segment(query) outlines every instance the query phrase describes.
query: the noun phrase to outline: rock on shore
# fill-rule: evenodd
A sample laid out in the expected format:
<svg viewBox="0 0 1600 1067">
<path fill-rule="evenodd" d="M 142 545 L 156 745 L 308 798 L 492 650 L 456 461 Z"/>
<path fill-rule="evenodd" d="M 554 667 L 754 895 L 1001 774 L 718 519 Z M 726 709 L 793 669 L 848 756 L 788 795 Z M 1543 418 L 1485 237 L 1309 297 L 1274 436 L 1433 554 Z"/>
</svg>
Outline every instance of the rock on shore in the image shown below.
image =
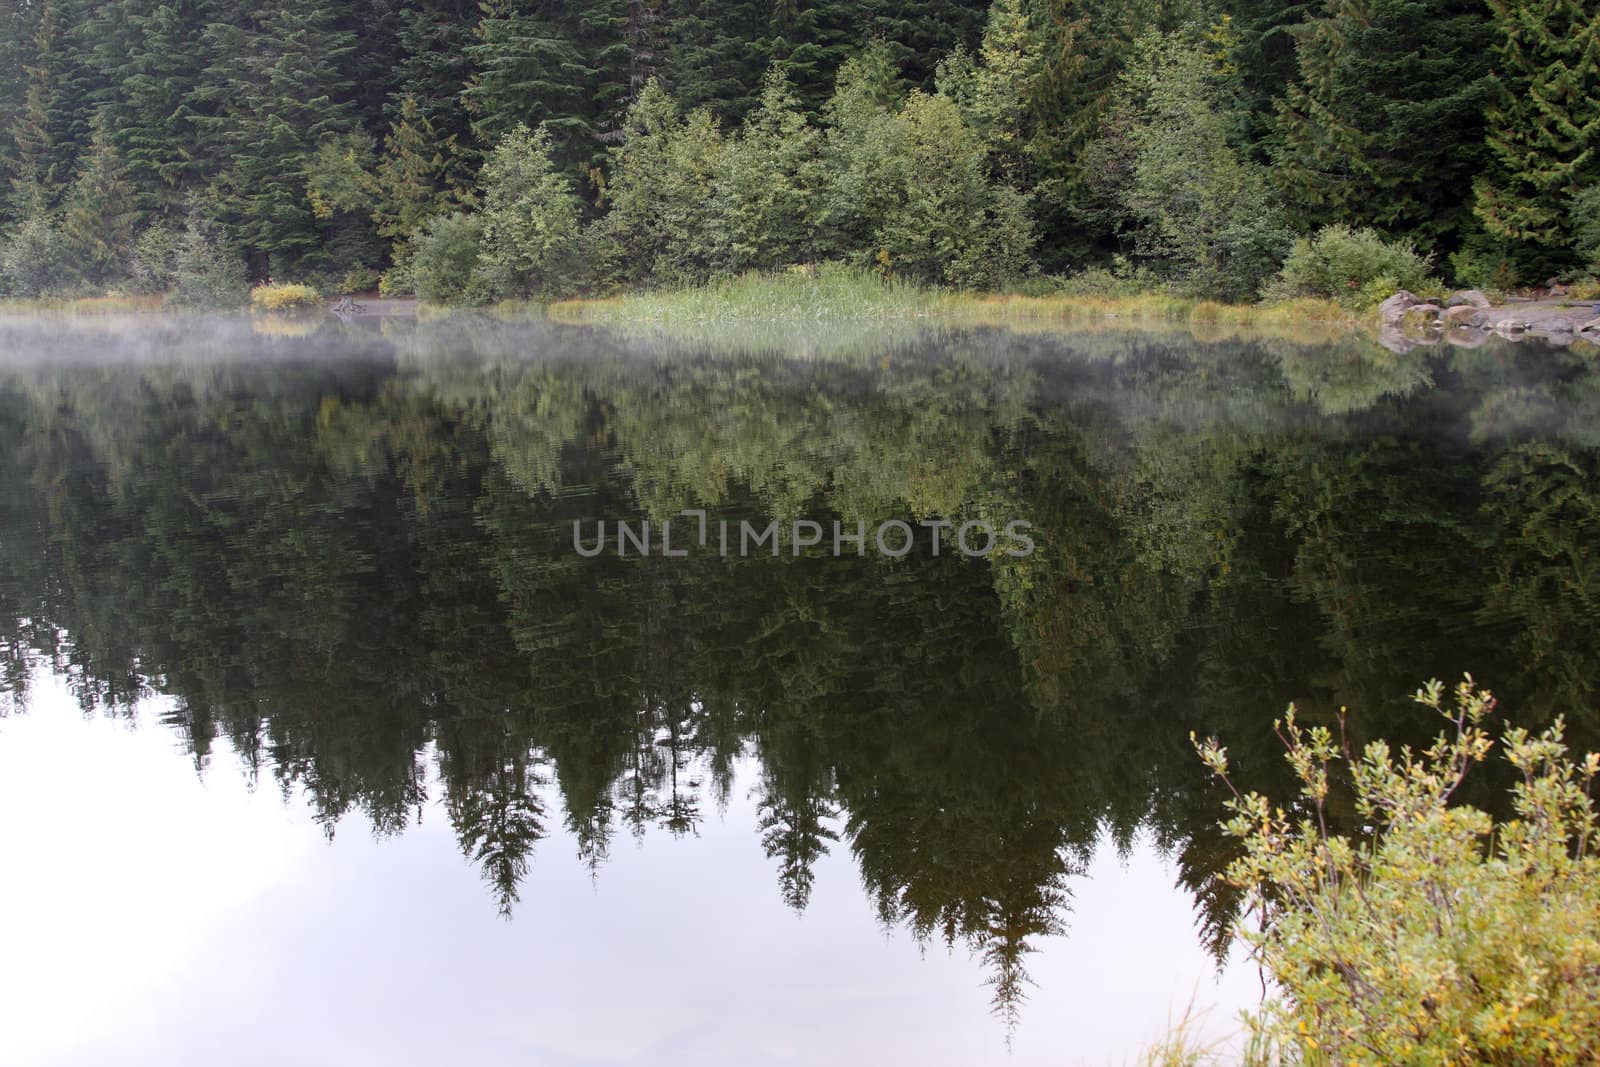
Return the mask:
<svg viewBox="0 0 1600 1067">
<path fill-rule="evenodd" d="M 1463 290 L 1452 294 L 1441 303 L 1424 300 L 1403 289 L 1379 304 L 1380 340 L 1390 348 L 1402 351 L 1420 344 L 1431 344 L 1443 341 L 1470 347 L 1483 343 L 1491 333 L 1514 341 L 1533 335 L 1557 345 L 1570 344 L 1579 339 L 1600 343 L 1600 301 L 1576 301 L 1564 299 L 1515 300 L 1496 306 L 1481 291 Z"/>
</svg>

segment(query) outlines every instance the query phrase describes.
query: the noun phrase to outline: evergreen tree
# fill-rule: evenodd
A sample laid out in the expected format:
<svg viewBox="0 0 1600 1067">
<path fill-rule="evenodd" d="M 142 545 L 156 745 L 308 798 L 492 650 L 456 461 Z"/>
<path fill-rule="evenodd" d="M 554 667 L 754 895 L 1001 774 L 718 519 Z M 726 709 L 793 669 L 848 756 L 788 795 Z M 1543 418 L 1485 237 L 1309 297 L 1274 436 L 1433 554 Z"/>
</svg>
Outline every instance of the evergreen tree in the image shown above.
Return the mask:
<svg viewBox="0 0 1600 1067">
<path fill-rule="evenodd" d="M 805 261 L 813 250 L 814 215 L 821 172 L 818 160 L 820 135 L 807 121 L 782 68 L 774 67 L 767 79 L 760 107 L 748 117 L 739 137 L 729 144 L 717 183 L 715 197 L 716 224 L 721 266 L 735 272 Z"/>
<path fill-rule="evenodd" d="M 1226 102 L 1232 87 L 1220 73 L 1217 54 L 1194 34 L 1149 34 L 1136 44 L 1136 55 L 1123 76 L 1121 94 L 1096 159 L 1106 161 L 1106 170 L 1122 177 L 1116 194 L 1131 218 L 1136 220 L 1139 250 L 1163 264 L 1185 288 L 1199 295 L 1237 300 L 1254 299 L 1263 280 L 1278 268 L 1291 237 L 1280 206 L 1271 194 L 1266 168 L 1243 157 L 1229 144 Z"/>
<path fill-rule="evenodd" d="M 1491 234 L 1523 246 L 1522 256 L 1533 264 L 1548 267 L 1569 263 L 1574 237 L 1568 209 L 1571 196 L 1600 178 L 1600 7 L 1585 0 L 1488 0 L 1493 16 L 1496 54 L 1495 97 L 1489 110 L 1487 143 L 1496 166 L 1475 184 L 1475 211 Z"/>
<path fill-rule="evenodd" d="M 107 104 L 115 142 L 123 155 L 141 216 L 177 213 L 186 191 L 200 184 L 211 164 L 203 157 L 193 98 L 198 86 L 195 56 L 202 46 L 199 3 L 139 3 L 130 6 L 131 41 L 126 51 L 108 67 L 118 90 Z"/>
<path fill-rule="evenodd" d="M 1305 227 L 1331 222 L 1365 225 L 1411 235 L 1423 248 L 1458 245 L 1469 223 L 1468 191 L 1483 162 L 1482 107 L 1488 91 L 1487 22 L 1474 0 L 1328 0 L 1323 15 L 1294 28 L 1299 75 L 1277 107 L 1276 179 Z"/>
<path fill-rule="evenodd" d="M 472 142 L 471 117 L 461 97 L 474 69 L 467 49 L 472 45 L 482 8 L 475 0 L 426 0 L 403 5 L 398 17 L 401 57 L 396 66 L 398 82 L 390 107 L 392 121 L 408 96 L 441 139 L 453 141 L 461 152 L 468 151 Z"/>
<path fill-rule="evenodd" d="M 336 14 L 313 0 L 276 0 L 237 22 L 211 24 L 206 31 L 213 63 L 206 73 L 209 93 L 216 98 L 220 113 L 206 121 L 219 149 L 228 159 L 221 177 L 222 209 L 234 222 L 238 236 L 254 254 L 256 273 L 283 274 L 303 270 L 316 262 L 323 239 L 307 191 L 307 165 L 319 143 L 354 129 L 355 119 L 346 61 L 358 45 L 352 33 L 338 29 Z"/>
<path fill-rule="evenodd" d="M 601 282 L 681 282 L 702 279 L 710 271 L 712 254 L 711 203 L 727 146 L 710 112 L 697 108 L 686 119 L 660 82 L 651 80 L 629 110 L 621 143 L 609 153 L 606 182 L 601 194 L 606 213 L 591 229 L 589 243 Z"/>
<path fill-rule="evenodd" d="M 468 198 L 460 157 L 453 136 L 440 136 L 414 96 L 407 94 L 401 100 L 398 113 L 385 140 L 386 153 L 376 166 L 373 215 L 380 236 L 404 242 L 429 218 L 445 213 Z"/>
<path fill-rule="evenodd" d="M 63 236 L 74 257 L 80 277 L 91 286 L 104 286 L 126 274 L 133 247 L 135 214 L 133 190 L 125 178 L 122 160 L 110 138 L 105 117 L 102 113 L 94 121 L 89 149 L 80 157 L 79 172 L 64 203 L 62 225 Z"/>
<path fill-rule="evenodd" d="M 567 176 L 556 166 L 553 138 L 544 126 L 533 132 L 521 124 L 500 140 L 488 157 L 480 175 L 482 191 L 482 242 L 477 265 L 490 296 L 505 297 L 556 293 L 571 285 L 579 231 L 580 203 Z"/>
<path fill-rule="evenodd" d="M 466 49 L 474 70 L 462 96 L 473 117 L 473 129 L 480 143 L 494 143 L 519 124 L 533 123 L 546 126 L 564 166 L 588 165 L 598 150 L 597 137 L 607 126 L 614 126 L 626 103 L 628 73 L 621 46 L 627 25 L 623 0 L 604 0 L 577 6 L 545 0 L 484 0 L 482 17 L 475 30 L 476 42 Z"/>
<path fill-rule="evenodd" d="M 60 22 L 62 0 L 45 0 L 39 6 L 26 46 L 19 49 L 25 58 L 22 66 L 23 90 L 9 132 L 13 147 L 10 157 L 13 213 L 23 217 L 56 203 L 70 175 L 75 153 L 73 141 L 73 114 L 76 102 L 71 99 L 70 53 L 65 41 L 68 30 Z"/>
</svg>

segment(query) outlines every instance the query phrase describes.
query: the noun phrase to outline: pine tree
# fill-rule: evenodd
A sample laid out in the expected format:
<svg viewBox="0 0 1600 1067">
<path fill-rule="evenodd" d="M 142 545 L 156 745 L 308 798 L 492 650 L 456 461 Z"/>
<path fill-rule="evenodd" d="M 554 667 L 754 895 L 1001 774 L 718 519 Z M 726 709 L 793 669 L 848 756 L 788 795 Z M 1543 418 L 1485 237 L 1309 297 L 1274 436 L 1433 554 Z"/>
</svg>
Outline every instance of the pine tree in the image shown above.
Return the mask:
<svg viewBox="0 0 1600 1067">
<path fill-rule="evenodd" d="M 80 157 L 79 172 L 63 205 L 62 234 L 75 260 L 81 279 L 90 286 L 102 287 L 125 275 L 133 247 L 135 212 L 133 190 L 125 178 L 122 160 L 111 140 L 103 113 L 93 120 L 90 148 Z"/>
<path fill-rule="evenodd" d="M 1600 180 L 1600 8 L 1588 0 L 1488 0 L 1493 16 L 1496 55 L 1495 98 L 1489 111 L 1487 141 L 1496 169 L 1475 184 L 1475 212 L 1492 235 L 1531 246 L 1529 257 L 1557 265 L 1567 258 L 1574 240 L 1568 200 L 1583 187 Z"/>
<path fill-rule="evenodd" d="M 37 16 L 26 46 L 21 49 L 26 59 L 22 65 L 23 89 L 20 104 L 9 131 L 13 147 L 11 158 L 12 207 L 20 217 L 57 203 L 69 178 L 76 155 L 75 114 L 82 106 L 70 93 L 82 80 L 74 76 L 73 50 L 69 41 L 70 25 L 63 26 L 61 16 L 73 14 L 61 0 L 47 0 L 37 7 Z"/>
<path fill-rule="evenodd" d="M 126 19 L 112 34 L 113 22 L 102 23 L 103 34 L 96 44 L 96 61 L 112 90 L 102 108 L 109 120 L 112 139 L 124 160 L 140 220 L 180 215 L 186 190 L 199 186 L 206 174 L 192 99 L 198 86 L 199 70 L 195 54 L 201 49 L 202 4 L 195 2 L 157 2 L 153 0 L 132 0 L 124 5 Z"/>
<path fill-rule="evenodd" d="M 1471 182 L 1483 164 L 1482 107 L 1488 93 L 1487 22 L 1473 0 L 1329 0 L 1322 16 L 1294 28 L 1299 75 L 1278 105 L 1275 177 L 1306 227 L 1332 222 L 1365 225 L 1412 236 L 1423 248 L 1457 245 L 1472 222 L 1466 206 Z"/>
<path fill-rule="evenodd" d="M 473 118 L 473 131 L 481 144 L 494 144 L 520 124 L 539 123 L 549 131 L 563 161 L 571 165 L 588 159 L 593 148 L 595 131 L 594 89 L 598 73 L 592 54 L 587 54 L 578 36 L 574 8 L 552 0 L 483 0 L 483 16 L 475 31 L 476 42 L 466 48 L 474 70 L 462 97 Z"/>
<path fill-rule="evenodd" d="M 758 103 L 762 76 L 772 62 L 768 29 L 768 5 L 755 0 L 683 0 L 673 6 L 670 28 L 671 52 L 669 75 L 661 83 L 670 84 L 679 103 L 687 110 L 704 107 L 723 124 L 739 123 Z"/>
</svg>

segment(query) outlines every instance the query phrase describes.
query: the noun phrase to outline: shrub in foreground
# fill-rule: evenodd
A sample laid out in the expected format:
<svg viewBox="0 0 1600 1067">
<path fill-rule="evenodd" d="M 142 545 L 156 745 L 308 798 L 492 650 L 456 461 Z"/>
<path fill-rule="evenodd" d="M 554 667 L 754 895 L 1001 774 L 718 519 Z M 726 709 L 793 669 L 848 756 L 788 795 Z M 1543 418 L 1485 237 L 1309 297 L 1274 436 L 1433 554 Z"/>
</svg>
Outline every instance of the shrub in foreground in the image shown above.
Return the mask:
<svg viewBox="0 0 1600 1067">
<path fill-rule="evenodd" d="M 1301 728 L 1292 707 L 1280 730 L 1301 791 L 1287 811 L 1257 794 L 1235 793 L 1225 830 L 1244 849 L 1225 877 L 1244 892 L 1250 919 L 1238 933 L 1276 981 L 1280 994 L 1250 1020 L 1257 1040 L 1292 1060 L 1346 1064 L 1589 1064 L 1600 1058 L 1600 859 L 1594 854 L 1596 823 L 1591 793 L 1600 756 L 1572 760 L 1563 744 L 1561 720 L 1537 736 L 1517 727 L 1504 731 L 1502 753 L 1516 773 L 1509 819 L 1497 823 L 1485 812 L 1452 801 L 1472 768 L 1488 758 L 1495 745 L 1483 726 L 1495 700 L 1468 677 L 1446 702 L 1441 684 L 1431 681 L 1415 698 L 1447 719 L 1448 728 L 1426 752 L 1393 752 L 1385 742 L 1372 742 L 1357 759 L 1325 727 Z M 1347 758 L 1358 823 L 1371 831 L 1357 838 L 1328 829 L 1335 765 Z M 1213 740 L 1196 746 L 1207 765 L 1227 783 L 1227 752 Z"/>
<path fill-rule="evenodd" d="M 322 307 L 322 299 L 319 293 L 310 286 L 297 283 L 275 284 L 270 282 L 253 287 L 250 293 L 250 305 L 253 310 L 264 312 L 304 312 Z"/>
<path fill-rule="evenodd" d="M 1337 300 L 1357 308 L 1376 304 L 1399 289 L 1419 291 L 1438 287 L 1430 275 L 1430 261 L 1406 241 L 1388 241 L 1375 231 L 1330 224 L 1310 237 L 1294 241 L 1279 274 L 1267 291 L 1274 300 L 1308 296 Z"/>
</svg>

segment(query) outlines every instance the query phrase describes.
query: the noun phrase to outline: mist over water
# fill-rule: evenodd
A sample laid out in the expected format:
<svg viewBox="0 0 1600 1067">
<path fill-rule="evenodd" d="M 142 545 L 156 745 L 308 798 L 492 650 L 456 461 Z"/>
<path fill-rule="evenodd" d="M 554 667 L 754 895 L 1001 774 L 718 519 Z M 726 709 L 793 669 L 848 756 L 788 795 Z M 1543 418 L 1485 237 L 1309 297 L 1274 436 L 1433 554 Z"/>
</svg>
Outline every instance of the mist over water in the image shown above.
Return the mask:
<svg viewBox="0 0 1600 1067">
<path fill-rule="evenodd" d="M 85 939 L 81 964 L 129 975 L 127 987 L 97 986 L 98 1023 L 69 1041 L 46 1019 L 9 1037 L 39 1062 L 86 1063 L 120 1042 L 170 1063 L 223 1047 L 220 1022 L 180 1047 L 128 989 L 219 1001 L 217 939 L 250 945 L 249 1001 L 343 1042 L 376 1026 L 391 975 L 413 965 L 443 1024 L 553 1063 L 608 1062 L 802 1061 L 1105 1062 L 1158 1035 L 1196 988 L 1220 1031 L 1259 988 L 1250 971 L 1214 968 L 1237 902 L 1217 877 L 1230 854 L 1216 827 L 1222 801 L 1188 744 L 1190 732 L 1223 737 L 1249 785 L 1288 792 L 1270 722 L 1292 700 L 1315 722 L 1349 705 L 1356 737 L 1426 738 L 1434 726 L 1408 697 L 1423 680 L 1472 672 L 1527 724 L 1565 713 L 1575 748 L 1594 744 L 1600 609 L 1600 385 L 1593 348 L 1503 344 L 1394 353 L 1357 336 L 1316 343 L 1127 330 L 1062 334 L 841 324 L 812 331 L 612 332 L 534 320 L 458 314 L 434 320 L 0 319 L 0 728 L 5 797 L 59 814 L 46 832 L 6 819 L 0 842 L 30 875 L 0 905 L 58 933 L 93 928 L 82 880 L 139 872 L 138 907 L 166 917 L 162 937 Z M 829 552 L 582 557 L 572 549 L 572 523 L 664 522 L 688 508 L 732 522 L 1027 521 L 1038 549 L 1025 557 Z M 211 899 L 189 932 L 171 899 Z M 154 952 L 170 969 L 143 981 L 136 962 Z M 43 968 L 53 942 L 39 937 L 22 956 Z M 568 986 L 604 992 L 605 1020 Z M 318 995 L 353 997 L 344 1013 L 316 1008 Z"/>
</svg>

